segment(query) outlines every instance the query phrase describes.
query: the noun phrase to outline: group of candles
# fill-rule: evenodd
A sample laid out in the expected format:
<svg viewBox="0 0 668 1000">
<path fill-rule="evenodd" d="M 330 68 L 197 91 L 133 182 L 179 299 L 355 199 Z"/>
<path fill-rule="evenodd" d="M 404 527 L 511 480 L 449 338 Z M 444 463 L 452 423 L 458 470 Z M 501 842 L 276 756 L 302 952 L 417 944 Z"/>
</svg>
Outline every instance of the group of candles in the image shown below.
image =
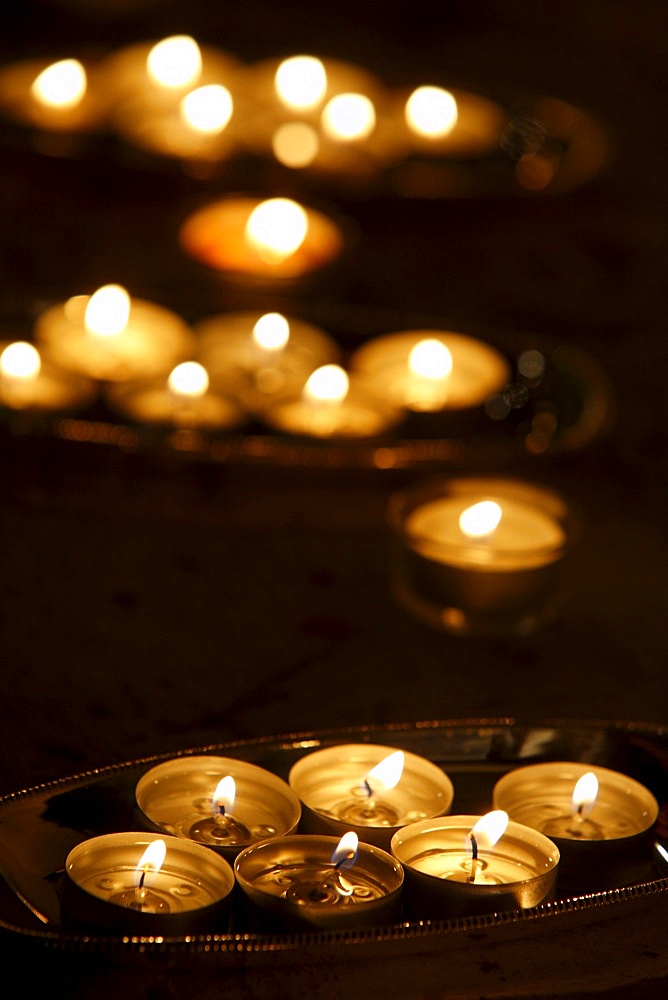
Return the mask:
<svg viewBox="0 0 668 1000">
<path fill-rule="evenodd" d="M 226 929 L 234 889 L 238 906 L 251 927 L 275 930 L 369 926 L 403 919 L 448 918 L 474 913 L 530 908 L 554 896 L 558 874 L 561 886 L 595 891 L 630 875 L 646 875 L 658 805 L 650 791 L 630 777 L 603 767 L 565 762 L 535 763 L 508 772 L 495 784 L 491 811 L 481 816 L 448 814 L 456 792 L 450 779 L 436 764 L 415 754 L 373 744 L 343 744 L 312 751 L 292 766 L 287 783 L 262 767 L 231 758 L 197 755 L 175 758 L 152 767 L 136 784 L 136 803 L 150 832 L 111 833 L 83 841 L 70 852 L 65 864 L 64 919 L 116 932 L 157 933 Z"/>
</svg>

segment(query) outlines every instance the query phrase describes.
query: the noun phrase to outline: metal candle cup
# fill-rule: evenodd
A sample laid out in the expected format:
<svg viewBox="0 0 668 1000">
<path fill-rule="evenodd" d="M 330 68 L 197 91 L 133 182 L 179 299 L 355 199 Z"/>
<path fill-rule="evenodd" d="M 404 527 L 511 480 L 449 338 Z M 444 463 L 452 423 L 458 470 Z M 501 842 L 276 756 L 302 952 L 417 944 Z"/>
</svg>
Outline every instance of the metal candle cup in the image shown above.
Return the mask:
<svg viewBox="0 0 668 1000">
<path fill-rule="evenodd" d="M 76 60 L 29 59 L 8 65 L 0 71 L 0 107 L 6 115 L 18 123 L 52 133 L 81 133 L 95 129 L 103 123 L 109 104 L 96 67 L 85 65 Z M 63 99 L 63 84 L 68 85 L 66 80 L 56 83 L 52 100 L 40 98 L 34 85 L 40 75 L 54 67 L 77 63 L 83 87 L 78 97 L 73 97 L 69 100 Z M 44 89 L 48 95 L 48 84 Z"/>
<path fill-rule="evenodd" d="M 65 924 L 77 927 L 91 927 L 113 933 L 146 935 L 225 930 L 231 892 L 234 886 L 233 872 L 226 861 L 204 847 L 172 837 L 130 832 L 107 834 L 84 841 L 71 851 L 66 859 L 63 898 L 63 915 Z M 166 849 L 161 867 L 156 871 L 151 865 L 143 868 L 140 863 L 145 851 L 162 839 Z"/>
<path fill-rule="evenodd" d="M 575 762 L 545 762 L 514 769 L 502 777 L 495 785 L 493 796 L 495 805 L 507 811 L 513 819 L 542 832 L 557 844 L 561 853 L 560 882 L 566 889 L 597 890 L 641 880 L 647 876 L 652 848 L 652 831 L 658 815 L 658 803 L 650 791 L 632 778 L 607 768 Z M 573 802 L 574 789 L 579 778 L 587 772 L 594 773 L 598 782 L 598 793 L 583 817 Z"/>
<path fill-rule="evenodd" d="M 387 853 L 371 845 L 359 843 L 354 864 L 339 870 L 332 859 L 339 843 L 338 837 L 297 835 L 254 844 L 239 854 L 234 865 L 235 875 L 247 905 L 249 920 L 268 930 L 339 929 L 373 926 L 398 920 L 401 914 L 401 891 L 404 876 L 401 866 Z"/>
<path fill-rule="evenodd" d="M 471 830 L 482 817 L 465 815 L 443 817 L 411 824 L 394 834 L 391 844 L 392 855 L 404 865 L 405 883 L 404 897 L 410 918 L 445 918 L 493 911 L 522 909 L 536 906 L 550 895 L 556 879 L 559 854 L 557 847 L 545 836 L 527 827 L 511 822 L 498 842 L 489 849 L 481 849 L 478 854 L 479 868 L 472 878 L 472 852 L 469 838 Z"/>
<path fill-rule="evenodd" d="M 440 479 L 392 496 L 387 513 L 391 535 L 392 587 L 397 601 L 424 623 L 457 634 L 525 635 L 534 631 L 554 618 L 558 602 L 559 569 L 572 536 L 573 518 L 563 498 L 547 488 L 511 479 L 471 478 Z M 497 527 L 478 535 L 467 533 L 459 523 L 463 513 L 482 502 L 496 504 L 502 513 Z"/>
<path fill-rule="evenodd" d="M 34 345 L 19 341 L 11 343 L 0 341 L 0 406 L 19 411 L 64 412 L 79 409 L 93 400 L 96 394 L 96 387 L 91 380 L 56 367 L 43 360 Z"/>
<path fill-rule="evenodd" d="M 230 393 L 212 384 L 200 395 L 192 395 L 171 391 L 167 379 L 163 378 L 144 382 L 119 383 L 107 387 L 106 396 L 112 408 L 135 421 L 148 424 L 213 432 L 236 428 L 246 420 L 246 414 Z"/>
<path fill-rule="evenodd" d="M 490 99 L 468 91 L 422 86 L 411 92 L 405 91 L 397 92 L 394 96 L 397 131 L 404 153 L 409 156 L 450 159 L 471 159 L 488 155 L 498 151 L 503 130 L 508 120 L 508 115 L 500 105 Z"/>
<path fill-rule="evenodd" d="M 137 805 L 153 826 L 175 836 L 197 842 L 215 850 L 231 861 L 245 847 L 257 841 L 286 835 L 295 831 L 299 822 L 301 809 L 296 795 L 284 781 L 265 769 L 243 761 L 215 756 L 199 755 L 172 759 L 153 767 L 138 780 L 135 793 Z M 222 816 L 213 800 L 218 782 L 229 774 L 236 784 L 234 802 L 226 814 Z"/>
<path fill-rule="evenodd" d="M 394 833 L 401 827 L 423 818 L 444 814 L 450 807 L 454 793 L 452 782 L 436 764 L 409 752 L 404 753 L 404 767 L 397 784 L 388 789 L 381 779 L 374 778 L 368 774 L 396 750 L 392 748 L 371 744 L 344 744 L 315 751 L 300 759 L 290 770 L 289 784 L 302 802 L 301 830 L 306 833 L 342 834 L 347 830 L 354 830 L 361 841 L 387 849 Z"/>
</svg>

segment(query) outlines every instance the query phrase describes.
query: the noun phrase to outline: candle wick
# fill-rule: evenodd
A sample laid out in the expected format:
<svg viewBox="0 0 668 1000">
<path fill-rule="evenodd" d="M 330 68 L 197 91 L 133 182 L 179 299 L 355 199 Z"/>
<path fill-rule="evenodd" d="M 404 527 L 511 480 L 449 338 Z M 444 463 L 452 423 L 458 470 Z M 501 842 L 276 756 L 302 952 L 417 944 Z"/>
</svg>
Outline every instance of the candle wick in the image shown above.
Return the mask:
<svg viewBox="0 0 668 1000">
<path fill-rule="evenodd" d="M 373 795 L 373 791 L 369 783 L 367 778 L 364 778 L 363 783 L 364 788 L 368 797 L 371 798 Z"/>
<path fill-rule="evenodd" d="M 479 863 L 478 858 L 478 846 L 476 838 L 472 831 L 469 834 L 469 838 L 471 842 L 471 873 L 468 881 L 472 883 L 475 882 L 476 875 Z"/>
<path fill-rule="evenodd" d="M 355 858 L 355 851 L 351 850 L 337 861 L 334 865 L 334 870 L 337 871 L 343 866 L 343 864 Z"/>
</svg>

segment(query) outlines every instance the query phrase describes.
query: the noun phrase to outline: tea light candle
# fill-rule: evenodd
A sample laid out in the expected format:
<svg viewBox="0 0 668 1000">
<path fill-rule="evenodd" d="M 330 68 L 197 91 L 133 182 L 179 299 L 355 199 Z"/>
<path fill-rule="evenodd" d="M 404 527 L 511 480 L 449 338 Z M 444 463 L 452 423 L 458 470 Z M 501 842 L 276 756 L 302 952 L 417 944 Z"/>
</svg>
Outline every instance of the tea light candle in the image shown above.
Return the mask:
<svg viewBox="0 0 668 1000">
<path fill-rule="evenodd" d="M 411 92 L 401 91 L 395 95 L 395 122 L 405 151 L 423 156 L 468 159 L 489 154 L 499 149 L 503 130 L 507 123 L 508 115 L 499 104 L 480 95 L 458 89 L 452 90 L 432 85 L 420 85 Z"/>
<path fill-rule="evenodd" d="M 507 814 L 499 810 L 482 816 L 451 816 L 414 823 L 395 833 L 391 843 L 392 855 L 404 865 L 407 904 L 414 918 L 436 918 L 535 906 L 549 896 L 555 883 L 560 856 L 557 846 L 537 831 L 508 820 Z"/>
<path fill-rule="evenodd" d="M 7 116 L 20 123 L 50 132 L 74 133 L 89 130 L 99 126 L 105 118 L 108 108 L 108 103 L 96 69 L 72 57 L 53 62 L 43 59 L 27 60 L 8 65 L 0 71 L 0 107 Z"/>
<path fill-rule="evenodd" d="M 65 924 L 86 925 L 125 934 L 181 934 L 190 931 L 224 929 L 230 894 L 234 886 L 233 872 L 226 861 L 204 847 L 175 838 L 143 833 L 128 832 L 103 835 L 84 841 L 69 852 L 65 864 L 65 882 L 63 896 L 63 915 Z"/>
<path fill-rule="evenodd" d="M 289 434 L 325 440 L 340 439 L 360 439 L 376 437 L 394 428 L 403 418 L 404 412 L 376 396 L 361 382 L 351 379 L 341 366 L 329 364 L 319 367 L 307 379 L 298 395 L 287 393 L 274 399 L 258 411 L 259 418 L 272 427 Z"/>
<path fill-rule="evenodd" d="M 370 340 L 353 353 L 350 362 L 351 369 L 364 375 L 375 392 L 396 404 L 421 413 L 467 409 L 482 405 L 489 396 L 499 391 L 510 381 L 511 373 L 508 363 L 502 354 L 491 346 L 475 338 L 458 333 L 434 330 L 417 330 L 392 333 Z"/>
<path fill-rule="evenodd" d="M 392 584 L 395 597 L 404 607 L 427 624 L 460 634 L 528 634 L 554 617 L 560 565 L 570 539 L 572 525 L 567 506 L 561 497 L 546 488 L 508 479 L 464 478 L 438 481 L 393 496 L 387 508 L 391 532 Z"/>
<path fill-rule="evenodd" d="M 199 755 L 173 759 L 157 765 L 141 777 L 136 787 L 136 801 L 141 811 L 154 826 L 170 834 L 206 845 L 231 859 L 245 846 L 268 837 L 282 837 L 296 830 L 301 812 L 299 799 L 284 781 L 264 769 L 246 762 L 222 757 Z"/>
<path fill-rule="evenodd" d="M 515 820 L 542 832 L 557 843 L 562 854 L 562 877 L 572 883 L 603 886 L 642 874 L 651 853 L 651 832 L 659 813 L 658 801 L 649 790 L 630 777 L 603 767 L 572 762 L 547 762 L 514 769 L 500 779 L 494 789 L 494 803 L 507 811 Z"/>
<path fill-rule="evenodd" d="M 95 398 L 95 386 L 90 380 L 59 369 L 43 361 L 39 351 L 33 344 L 23 341 L 0 343 L 0 404 L 12 410 L 65 411 L 81 408 Z"/>
<path fill-rule="evenodd" d="M 262 842 L 245 849 L 237 858 L 234 866 L 236 878 L 252 916 L 273 928 L 285 930 L 313 927 L 321 929 L 343 929 L 377 925 L 399 919 L 403 873 L 400 865 L 387 853 L 369 844 L 360 844 L 351 830 L 339 840 L 334 837 L 300 835 Z"/>
<path fill-rule="evenodd" d="M 237 279 L 269 281 L 281 281 L 302 277 L 335 261 L 343 251 L 344 244 L 342 231 L 334 221 L 320 212 L 287 198 L 262 199 L 247 197 L 229 197 L 205 205 L 187 218 L 180 230 L 180 241 L 186 252 L 196 259 Z"/>
<path fill-rule="evenodd" d="M 192 351 L 192 332 L 185 322 L 173 312 L 152 302 L 130 297 L 125 289 L 117 285 L 106 285 L 90 296 L 78 295 L 43 312 L 35 325 L 35 336 L 53 361 L 65 369 L 101 380 L 118 381 L 151 377 L 167 372 Z"/>
<path fill-rule="evenodd" d="M 374 744 L 348 744 L 322 749 L 309 754 L 292 766 L 288 781 L 302 803 L 302 829 L 309 833 L 341 833 L 348 829 L 354 830 L 363 841 L 387 848 L 396 829 L 421 819 L 445 813 L 450 807 L 454 793 L 451 781 L 438 766 L 417 755 Z"/>
</svg>

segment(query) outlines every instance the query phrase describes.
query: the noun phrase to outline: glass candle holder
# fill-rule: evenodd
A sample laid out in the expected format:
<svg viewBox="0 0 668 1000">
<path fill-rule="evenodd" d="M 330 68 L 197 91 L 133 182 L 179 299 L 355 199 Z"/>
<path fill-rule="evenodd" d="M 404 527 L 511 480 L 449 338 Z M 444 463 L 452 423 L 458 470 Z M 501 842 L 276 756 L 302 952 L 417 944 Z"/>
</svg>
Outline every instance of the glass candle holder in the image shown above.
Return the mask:
<svg viewBox="0 0 668 1000">
<path fill-rule="evenodd" d="M 602 889 L 644 879 L 649 869 L 653 840 L 652 833 L 659 811 L 657 800 L 646 787 L 626 775 L 603 767 L 572 762 L 545 762 L 514 769 L 502 777 L 495 785 L 493 797 L 496 806 L 506 811 L 515 820 L 544 833 L 557 844 L 561 853 L 560 884 L 566 889 Z M 595 791 L 578 801 L 577 782 L 587 774 L 595 776 Z"/>
<path fill-rule="evenodd" d="M 66 858 L 63 897 L 63 918 L 66 926 L 89 927 L 117 934 L 181 934 L 197 931 L 225 929 L 234 879 L 231 867 L 225 860 L 204 847 L 175 838 L 136 832 L 122 832 L 94 837 L 74 847 Z M 165 852 L 149 862 L 149 854 L 161 841 Z"/>
<path fill-rule="evenodd" d="M 361 841 L 387 849 L 394 833 L 401 827 L 421 819 L 446 813 L 452 804 L 454 789 L 449 777 L 436 765 L 422 757 L 408 752 L 403 754 L 403 768 L 394 785 L 395 778 L 376 776 L 381 765 L 398 753 L 393 748 L 372 744 L 346 744 L 322 749 L 306 755 L 291 768 L 288 781 L 302 803 L 302 820 L 299 829 L 306 833 L 342 835 L 346 830 L 354 830 Z"/>
<path fill-rule="evenodd" d="M 255 844 L 240 853 L 234 865 L 235 876 L 244 898 L 249 920 L 264 930 L 343 929 L 373 926 L 398 920 L 401 914 L 402 867 L 388 853 L 368 844 L 358 844 L 355 862 L 341 869 L 333 859 L 340 842 L 337 837 L 297 835 Z"/>
<path fill-rule="evenodd" d="M 523 909 L 535 906 L 550 896 L 556 881 L 560 851 L 550 839 L 530 828 L 510 821 L 502 837 L 492 848 L 479 850 L 474 873 L 469 834 L 481 817 L 464 815 L 425 820 L 408 826 L 394 834 L 391 844 L 391 853 L 404 866 L 405 882 L 405 904 L 411 919 L 446 918 L 494 911 Z"/>
<path fill-rule="evenodd" d="M 301 811 L 299 800 L 287 784 L 271 772 L 247 762 L 223 757 L 198 755 L 173 759 L 157 765 L 144 774 L 136 784 L 135 797 L 140 810 L 153 826 L 172 835 L 190 840 L 214 849 L 231 861 L 245 847 L 257 841 L 289 834 L 297 829 Z M 226 796 L 223 809 L 216 793 L 220 781 L 229 777 L 233 778 L 234 790 L 231 796 Z"/>
<path fill-rule="evenodd" d="M 437 480 L 392 496 L 387 513 L 390 532 L 392 592 L 399 603 L 425 624 L 456 634 L 529 635 L 555 618 L 558 606 L 560 569 L 574 532 L 574 517 L 562 496 L 544 487 L 512 479 L 471 477 Z"/>
</svg>

